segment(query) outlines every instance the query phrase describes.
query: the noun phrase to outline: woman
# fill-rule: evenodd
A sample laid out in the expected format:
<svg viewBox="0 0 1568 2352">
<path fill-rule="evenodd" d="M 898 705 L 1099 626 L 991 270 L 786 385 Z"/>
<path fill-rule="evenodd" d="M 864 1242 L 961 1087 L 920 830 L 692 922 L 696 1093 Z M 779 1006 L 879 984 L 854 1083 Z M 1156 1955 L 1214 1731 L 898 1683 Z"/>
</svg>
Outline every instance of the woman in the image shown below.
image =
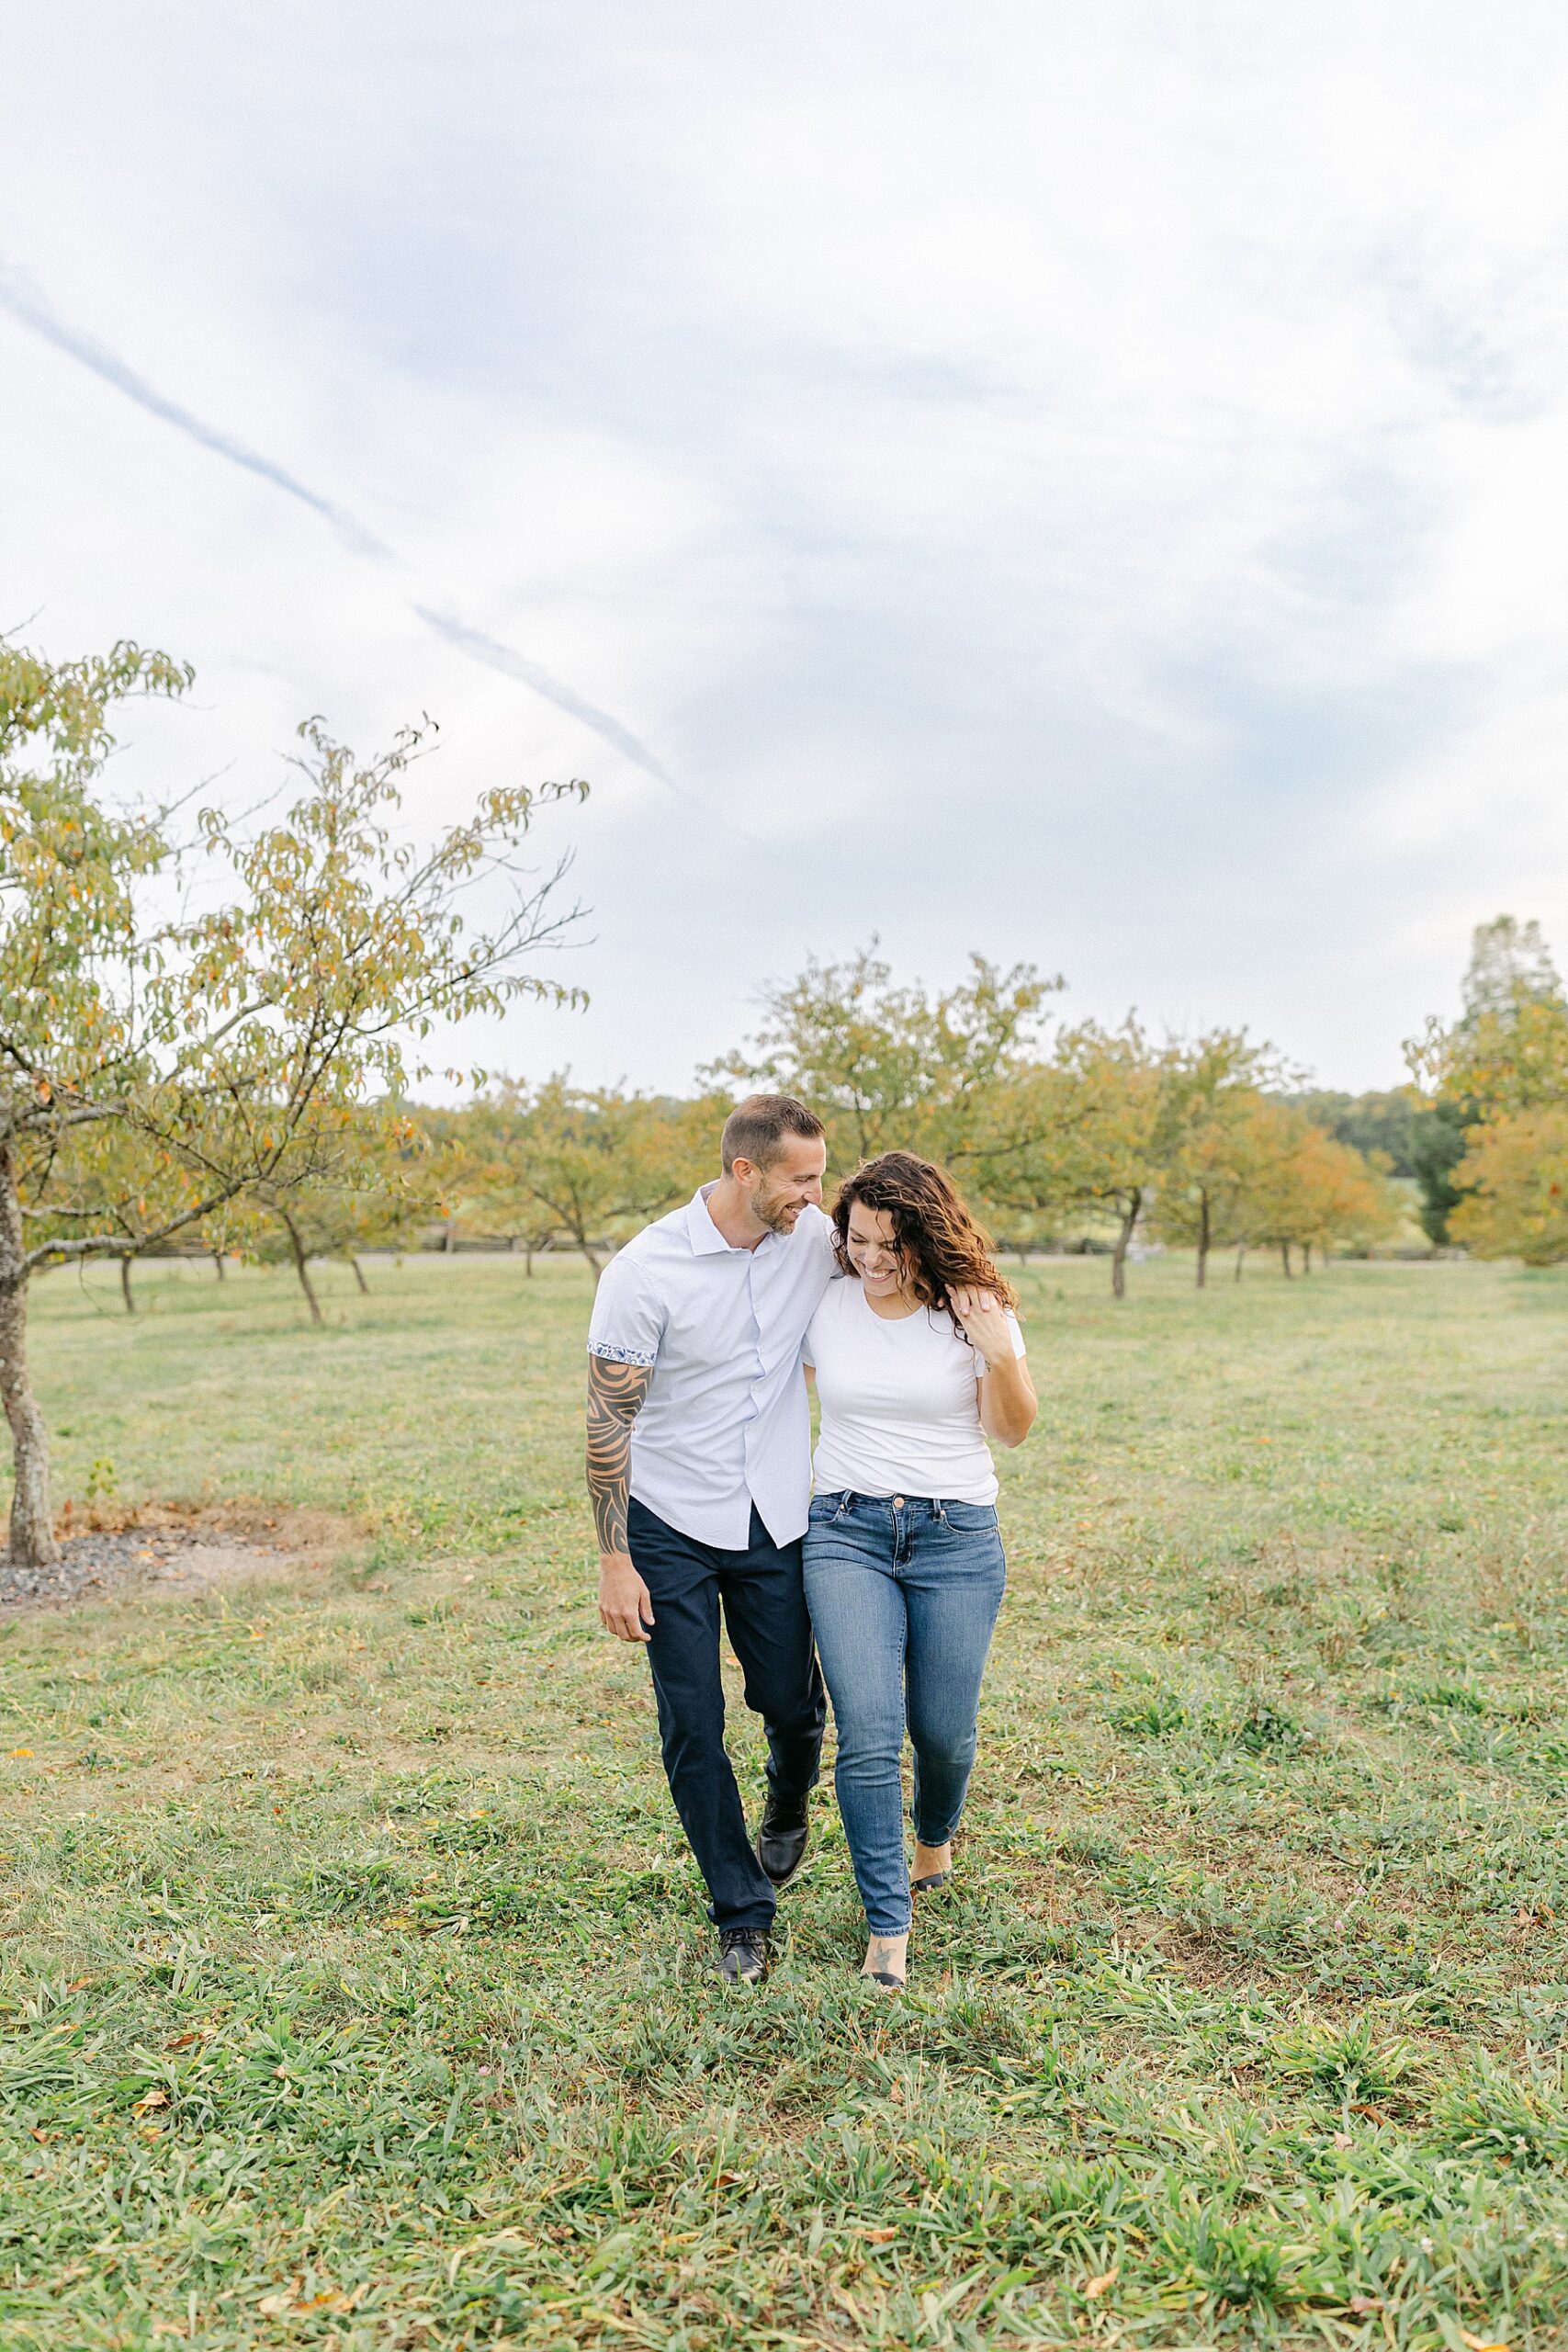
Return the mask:
<svg viewBox="0 0 1568 2352">
<path fill-rule="evenodd" d="M 869 1162 L 841 1188 L 833 1216 L 840 1271 L 810 1325 L 804 1351 L 822 1404 L 814 1498 L 805 1548 L 806 1590 L 838 1729 L 837 1792 L 871 1937 L 862 1972 L 889 1992 L 903 1990 L 912 1908 L 903 1827 L 901 1758 L 906 1718 L 914 1752 L 914 1893 L 944 1884 L 974 1757 L 979 1686 L 1006 1577 L 995 1505 L 998 1485 L 986 1438 L 1011 1447 L 1027 1436 L 1037 1408 L 1011 1296 L 962 1199 L 940 1168 L 897 1150 Z"/>
</svg>

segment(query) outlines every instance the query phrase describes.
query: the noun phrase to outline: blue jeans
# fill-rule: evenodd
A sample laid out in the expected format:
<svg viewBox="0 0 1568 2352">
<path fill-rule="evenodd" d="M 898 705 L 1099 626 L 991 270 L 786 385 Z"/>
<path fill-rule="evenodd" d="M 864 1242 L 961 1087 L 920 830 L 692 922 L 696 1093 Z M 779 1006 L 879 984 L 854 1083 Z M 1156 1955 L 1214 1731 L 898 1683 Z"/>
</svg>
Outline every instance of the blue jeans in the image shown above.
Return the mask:
<svg viewBox="0 0 1568 2352">
<path fill-rule="evenodd" d="M 995 1507 L 915 1498 L 873 1498 L 842 1492 L 816 1497 L 803 1552 L 806 1591 L 837 1727 L 836 1788 L 858 1885 L 872 1932 L 885 1936 L 907 1933 L 912 1914 L 904 1840 L 901 1760 L 906 1719 L 914 1753 L 914 1827 L 919 1843 L 940 1847 L 958 1827 L 976 1751 L 977 1706 L 983 1672 L 1007 1575 Z"/>
</svg>

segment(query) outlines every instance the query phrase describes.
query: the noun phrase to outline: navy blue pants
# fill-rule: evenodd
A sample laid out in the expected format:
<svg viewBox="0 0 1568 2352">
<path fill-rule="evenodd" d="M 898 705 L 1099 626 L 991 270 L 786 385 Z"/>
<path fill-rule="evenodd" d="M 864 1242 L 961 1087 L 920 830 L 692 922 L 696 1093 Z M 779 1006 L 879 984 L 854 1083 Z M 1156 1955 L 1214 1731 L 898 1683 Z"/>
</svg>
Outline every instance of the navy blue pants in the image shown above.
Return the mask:
<svg viewBox="0 0 1568 2352">
<path fill-rule="evenodd" d="M 710 1917 L 718 1928 L 768 1928 L 776 1909 L 776 1895 L 753 1850 L 737 1783 L 724 1741 L 725 1704 L 720 1666 L 720 1615 L 743 1673 L 746 1704 L 767 1726 L 769 1786 L 786 1803 L 801 1800 L 817 1782 L 827 1708 L 803 1589 L 801 1544 L 775 1544 L 753 1506 L 746 1549 L 728 1550 L 704 1544 L 675 1530 L 633 1498 L 627 1521 L 629 1554 L 649 1593 L 654 1620 L 647 1647 L 658 1708 L 664 1765 L 676 1808 L 710 1894 Z"/>
</svg>

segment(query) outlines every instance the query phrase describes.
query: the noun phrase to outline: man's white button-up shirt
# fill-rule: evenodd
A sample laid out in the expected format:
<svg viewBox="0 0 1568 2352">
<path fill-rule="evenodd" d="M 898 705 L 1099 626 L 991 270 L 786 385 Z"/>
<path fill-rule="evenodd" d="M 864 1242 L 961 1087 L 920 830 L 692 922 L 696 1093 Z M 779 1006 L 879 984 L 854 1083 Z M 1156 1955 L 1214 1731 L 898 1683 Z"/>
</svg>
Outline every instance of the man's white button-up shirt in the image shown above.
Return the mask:
<svg viewBox="0 0 1568 2352">
<path fill-rule="evenodd" d="M 652 1367 L 649 1395 L 632 1427 L 630 1491 L 637 1499 L 679 1532 L 721 1549 L 746 1549 L 753 1501 L 775 1544 L 795 1541 L 807 1526 L 810 1488 L 809 1415 L 800 1355 L 804 1333 L 835 1271 L 830 1220 L 817 1207 L 804 1209 L 791 1236 L 769 1233 L 752 1249 L 732 1247 L 720 1233 L 706 1207 L 709 1183 L 686 1205 L 648 1227 L 614 1257 L 601 1279 L 591 1324 L 588 1351 L 609 1360 Z"/>
</svg>

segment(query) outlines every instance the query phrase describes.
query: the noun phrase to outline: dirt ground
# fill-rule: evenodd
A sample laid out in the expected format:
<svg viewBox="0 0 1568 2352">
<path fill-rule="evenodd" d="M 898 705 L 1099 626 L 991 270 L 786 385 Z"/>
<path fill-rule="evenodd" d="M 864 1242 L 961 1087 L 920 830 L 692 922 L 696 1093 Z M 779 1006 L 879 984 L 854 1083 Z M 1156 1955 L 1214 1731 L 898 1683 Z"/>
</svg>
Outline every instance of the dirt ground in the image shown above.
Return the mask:
<svg viewBox="0 0 1568 2352">
<path fill-rule="evenodd" d="M 169 1507 L 144 1510 L 131 1523 L 72 1525 L 69 1515 L 59 1530 L 61 1559 L 47 1567 L 26 1566 L 0 1555 L 0 1611 L 62 1607 L 162 1586 L 190 1593 L 246 1578 L 320 1564 L 339 1553 L 352 1530 L 330 1514 L 317 1511 L 286 1511 L 265 1516 L 216 1510 L 188 1510 Z"/>
</svg>

